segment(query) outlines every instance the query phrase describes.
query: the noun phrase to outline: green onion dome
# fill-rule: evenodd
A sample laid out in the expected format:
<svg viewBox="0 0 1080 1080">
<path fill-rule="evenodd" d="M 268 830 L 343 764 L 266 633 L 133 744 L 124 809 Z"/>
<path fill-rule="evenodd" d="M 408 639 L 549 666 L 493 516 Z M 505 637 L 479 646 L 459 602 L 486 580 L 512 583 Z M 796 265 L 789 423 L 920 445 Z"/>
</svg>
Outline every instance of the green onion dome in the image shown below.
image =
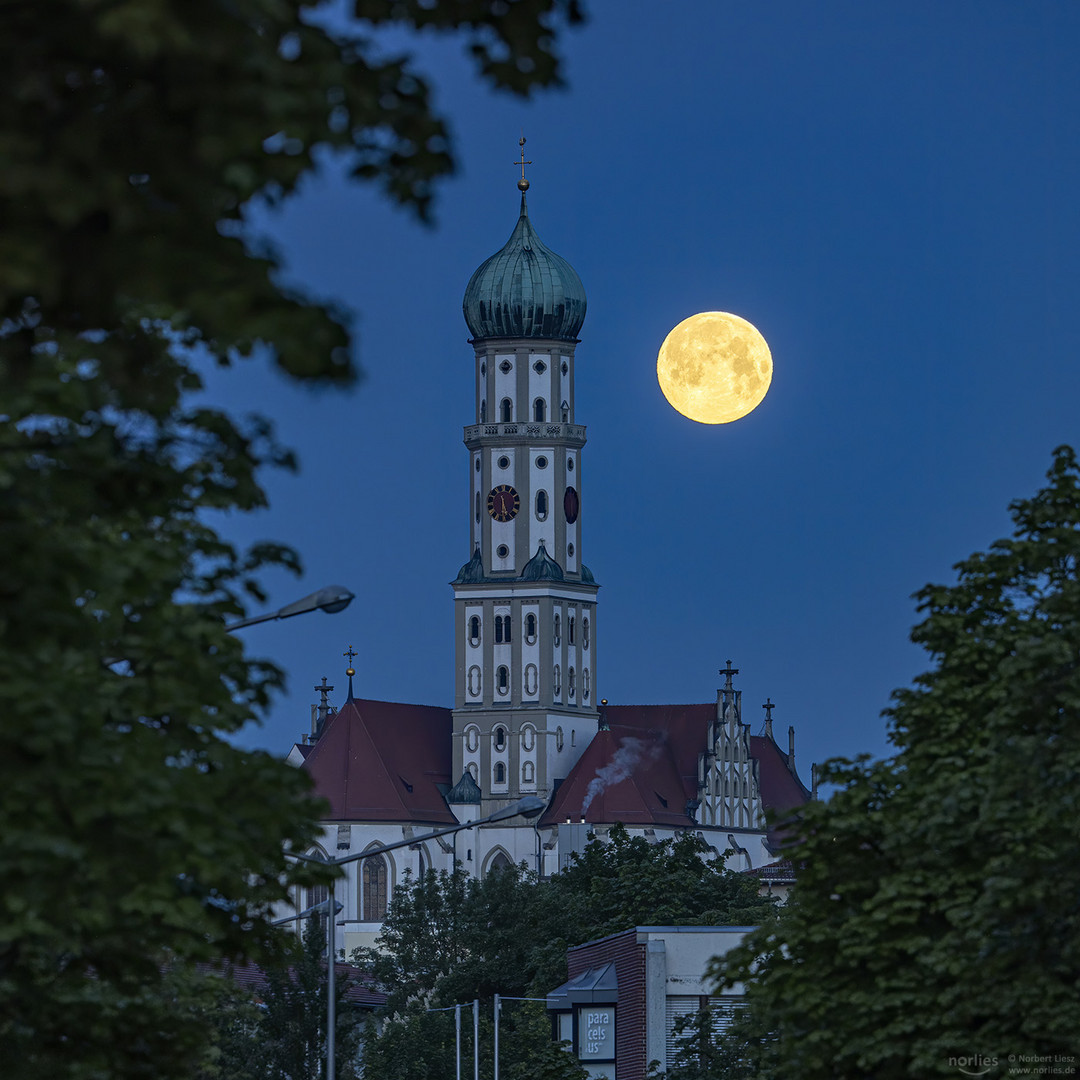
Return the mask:
<svg viewBox="0 0 1080 1080">
<path fill-rule="evenodd" d="M 530 222 L 523 192 L 519 220 L 509 240 L 501 250 L 486 260 L 473 274 L 465 291 L 463 313 L 473 339 L 504 338 L 539 338 L 576 341 L 586 314 L 586 298 L 581 280 L 570 264 L 543 244 Z"/>
</svg>

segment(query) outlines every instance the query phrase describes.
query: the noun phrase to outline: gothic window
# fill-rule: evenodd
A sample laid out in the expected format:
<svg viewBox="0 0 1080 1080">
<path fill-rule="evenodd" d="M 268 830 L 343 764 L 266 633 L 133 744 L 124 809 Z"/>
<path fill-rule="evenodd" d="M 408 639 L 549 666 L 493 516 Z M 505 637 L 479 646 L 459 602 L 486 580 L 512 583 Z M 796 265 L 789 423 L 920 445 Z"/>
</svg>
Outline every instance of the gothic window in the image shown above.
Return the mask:
<svg viewBox="0 0 1080 1080">
<path fill-rule="evenodd" d="M 387 907 L 387 866 L 385 858 L 381 855 L 374 855 L 363 860 L 362 881 L 362 920 L 367 922 L 380 921 L 385 918 Z"/>
<path fill-rule="evenodd" d="M 541 490 L 537 492 L 535 502 L 537 519 L 542 521 L 546 519 L 548 512 L 548 497 L 546 491 Z"/>
<path fill-rule="evenodd" d="M 328 887 L 325 885 L 319 885 L 308 888 L 305 908 L 311 908 L 328 900 L 329 896 Z M 326 917 L 325 912 L 315 915 L 325 927 L 325 924 L 321 922 Z M 320 854 L 316 852 L 315 855 Z"/>
<path fill-rule="evenodd" d="M 480 618 L 474 615 L 469 619 L 469 638 L 471 646 L 477 646 L 480 642 L 481 625 Z"/>
<path fill-rule="evenodd" d="M 575 669 L 571 666 L 568 670 L 567 683 L 568 693 L 568 697 L 572 699 L 575 695 Z"/>
<path fill-rule="evenodd" d="M 506 666 L 500 666 L 497 671 L 497 687 L 499 694 L 504 695 L 508 693 L 509 679 L 509 673 Z"/>
<path fill-rule="evenodd" d="M 508 423 L 512 421 L 512 402 L 510 398 L 504 398 L 501 403 L 501 414 L 500 418 L 502 423 Z"/>
<path fill-rule="evenodd" d="M 554 617 L 554 643 L 557 647 L 560 644 L 561 632 L 560 616 L 557 612 Z"/>
<path fill-rule="evenodd" d="M 506 781 L 506 768 L 504 763 L 500 762 L 495 764 L 494 771 L 494 783 L 497 785 L 503 785 Z"/>
<path fill-rule="evenodd" d="M 528 643 L 531 644 L 535 641 L 537 632 L 537 622 L 535 614 L 529 612 L 525 618 L 525 636 Z"/>
<path fill-rule="evenodd" d="M 582 629 L 583 647 L 588 649 L 590 644 L 590 621 L 587 616 L 582 619 Z"/>
<path fill-rule="evenodd" d="M 534 422 L 543 422 L 546 418 L 546 404 L 542 398 L 537 398 L 533 404 Z"/>
<path fill-rule="evenodd" d="M 522 767 L 522 780 L 523 784 L 534 784 L 535 772 L 534 764 L 530 761 L 526 761 Z"/>
<path fill-rule="evenodd" d="M 576 620 L 572 615 L 568 619 L 568 625 L 567 629 L 568 633 L 568 643 L 573 646 L 575 642 L 575 624 Z"/>
<path fill-rule="evenodd" d="M 506 732 L 505 728 L 499 726 L 494 729 L 494 746 L 497 751 L 501 751 L 505 749 L 506 741 Z"/>
</svg>

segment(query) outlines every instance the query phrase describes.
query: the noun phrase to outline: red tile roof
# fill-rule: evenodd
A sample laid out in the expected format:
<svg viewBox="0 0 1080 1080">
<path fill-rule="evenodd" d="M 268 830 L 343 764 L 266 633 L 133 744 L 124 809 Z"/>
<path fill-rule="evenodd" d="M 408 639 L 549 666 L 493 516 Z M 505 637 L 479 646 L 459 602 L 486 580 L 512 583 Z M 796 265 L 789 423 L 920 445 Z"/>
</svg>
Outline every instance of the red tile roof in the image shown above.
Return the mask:
<svg viewBox="0 0 1080 1080">
<path fill-rule="evenodd" d="M 686 813 L 686 801 L 698 798 L 697 783 L 698 756 L 704 747 L 708 723 L 716 714 L 716 704 L 608 706 L 604 712 L 608 729 L 598 732 L 559 788 L 539 824 L 548 825 L 573 820 L 594 823 L 622 822 L 628 825 L 687 826 L 693 823 Z M 786 757 L 769 737 L 750 736 L 751 755 L 759 761 L 762 801 L 766 809 L 786 810 L 806 802 L 807 792 L 787 768 Z"/>
<path fill-rule="evenodd" d="M 385 821 L 436 825 L 457 823 L 437 785 L 450 785 L 452 720 L 450 709 L 353 698 L 327 720 L 322 734 L 301 765 L 311 776 L 318 794 L 330 802 L 330 821 Z"/>
</svg>

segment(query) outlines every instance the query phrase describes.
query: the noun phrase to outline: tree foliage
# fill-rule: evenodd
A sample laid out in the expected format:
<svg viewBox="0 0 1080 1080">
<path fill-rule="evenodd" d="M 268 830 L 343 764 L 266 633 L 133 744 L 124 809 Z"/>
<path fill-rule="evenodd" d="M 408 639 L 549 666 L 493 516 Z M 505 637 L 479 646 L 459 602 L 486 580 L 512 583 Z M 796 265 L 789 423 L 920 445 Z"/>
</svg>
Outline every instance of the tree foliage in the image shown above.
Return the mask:
<svg viewBox="0 0 1080 1080">
<path fill-rule="evenodd" d="M 224 956 L 272 957 L 276 940 L 265 917 L 291 886 L 320 872 L 287 865 L 281 848 L 311 843 L 318 814 L 301 774 L 269 756 L 236 748 L 229 737 L 265 707 L 282 674 L 247 657 L 224 623 L 262 595 L 258 572 L 270 564 L 298 569 L 296 554 L 270 543 L 240 553 L 206 526 L 206 511 L 249 511 L 264 505 L 258 468 L 293 463 L 260 419 L 239 421 L 191 402 L 203 365 L 251 355 L 260 343 L 293 376 L 346 382 L 355 375 L 347 315 L 278 285 L 279 256 L 249 232 L 244 210 L 254 200 L 281 201 L 329 154 L 426 218 L 434 181 L 451 168 L 445 121 L 432 111 L 429 88 L 407 55 L 383 55 L 377 39 L 381 28 L 460 32 L 487 81 L 520 92 L 558 80 L 554 33 L 580 16 L 575 0 L 463 0 L 448 7 L 415 0 L 363 0 L 335 21 L 297 0 L 43 0 L 0 5 L 0 501 L 0 827 L 0 1045 L 23 1077 L 184 1076 L 203 1042 L 193 962 Z"/>
<path fill-rule="evenodd" d="M 538 999 L 567 979 L 566 947 L 638 925 L 749 924 L 760 922 L 771 910 L 772 902 L 757 895 L 757 880 L 725 870 L 722 861 L 703 861 L 706 845 L 690 833 L 654 845 L 616 825 L 605 843 L 593 841 L 568 869 L 541 882 L 522 866 L 491 872 L 478 882 L 459 869 L 453 873 L 431 871 L 395 889 L 377 948 L 362 954 L 378 981 L 388 989 L 388 1020 L 368 1044 L 365 1075 L 371 1079 L 447 1080 L 453 1075 L 454 1035 L 446 1014 L 425 1012 L 479 999 L 482 1003 L 481 1057 L 486 1062 L 492 1037 L 488 1026 L 494 995 Z M 552 1042 L 549 1021 L 539 1012 L 507 1001 L 500 1027 L 500 1075 L 573 1080 L 581 1075 L 577 1060 Z M 399 1050 L 410 1044 L 424 1049 L 405 1065 Z"/>
<path fill-rule="evenodd" d="M 896 755 L 885 761 L 831 761 L 822 778 L 841 787 L 829 801 L 807 806 L 795 858 L 802 870 L 786 909 L 716 970 L 725 983 L 746 979 L 758 1033 L 755 1053 L 762 1074 L 804 1078 L 956 1076 L 957 1062 L 990 1075 L 1024 1075 L 1022 1060 L 1058 1055 L 1069 1072 L 1080 1064 L 1080 866 L 1075 857 L 1080 808 L 1080 474 L 1073 450 L 1060 447 L 1043 490 L 1011 505 L 1014 533 L 958 564 L 955 585 L 928 585 L 916 595 L 925 617 L 911 635 L 934 659 L 934 667 L 895 695 L 889 714 Z"/>
</svg>

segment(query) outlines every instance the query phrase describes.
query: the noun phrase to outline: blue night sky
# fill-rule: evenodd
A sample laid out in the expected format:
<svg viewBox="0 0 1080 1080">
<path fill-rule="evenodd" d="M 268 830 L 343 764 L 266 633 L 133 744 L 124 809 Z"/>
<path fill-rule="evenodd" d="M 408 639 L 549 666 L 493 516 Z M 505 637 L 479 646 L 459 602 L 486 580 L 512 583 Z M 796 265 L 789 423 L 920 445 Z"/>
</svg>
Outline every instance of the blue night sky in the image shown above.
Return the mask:
<svg viewBox="0 0 1080 1080">
<path fill-rule="evenodd" d="M 307 729 L 314 684 L 326 674 L 344 701 L 344 649 L 355 647 L 358 696 L 451 706 L 453 690 L 452 578 L 469 556 L 468 459 L 461 428 L 472 421 L 473 359 L 460 303 L 471 272 L 506 241 L 518 217 L 518 134 L 528 137 L 530 216 L 544 243 L 573 263 L 585 285 L 589 307 L 577 353 L 577 420 L 589 429 L 582 461 L 582 556 L 598 580 L 596 695 L 618 704 L 713 701 L 727 657 L 741 670 L 745 720 L 758 732 L 769 694 L 779 734 L 793 723 L 802 778 L 814 760 L 888 750 L 881 710 L 928 662 L 907 640 L 916 615 L 910 594 L 927 582 L 952 580 L 951 564 L 1009 532 L 1008 502 L 1037 490 L 1056 444 L 1078 441 L 1080 227 L 1080 5 L 1069 3 L 648 3 L 643 0 L 591 0 L 589 26 L 564 39 L 568 87 L 526 103 L 487 91 L 474 77 L 458 43 L 423 39 L 418 54 L 451 121 L 460 171 L 439 189 L 436 229 L 427 229 L 329 166 L 280 212 L 257 220 L 286 255 L 288 283 L 354 310 L 364 381 L 351 392 L 306 390 L 253 363 L 211 380 L 211 398 L 237 411 L 263 411 L 300 455 L 301 473 L 267 475 L 271 510 L 223 527 L 238 543 L 272 537 L 300 549 L 305 578 L 269 577 L 274 609 L 328 582 L 348 584 L 358 597 L 343 615 L 315 614 L 243 631 L 251 651 L 286 668 L 290 691 L 246 742 L 282 752 Z M 772 389 L 758 410 L 732 425 L 704 426 L 677 415 L 662 398 L 654 373 L 657 348 L 676 322 L 703 310 L 728 310 L 752 321 L 769 341 L 775 365 Z"/>
</svg>

